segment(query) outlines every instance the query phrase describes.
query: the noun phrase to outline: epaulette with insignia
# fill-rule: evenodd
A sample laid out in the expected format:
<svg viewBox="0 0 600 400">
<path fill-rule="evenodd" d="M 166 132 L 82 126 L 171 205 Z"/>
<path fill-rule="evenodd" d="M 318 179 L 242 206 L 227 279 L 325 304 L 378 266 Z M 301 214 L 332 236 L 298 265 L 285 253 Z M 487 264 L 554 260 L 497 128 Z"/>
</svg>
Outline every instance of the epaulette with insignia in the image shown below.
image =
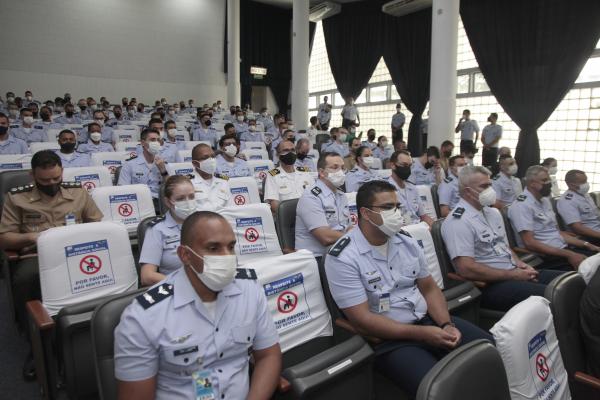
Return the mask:
<svg viewBox="0 0 600 400">
<path fill-rule="evenodd" d="M 10 193 L 13 194 L 28 192 L 32 190 L 36 186 L 32 184 L 29 184 L 27 185 L 15 187 L 10 190 Z"/>
<path fill-rule="evenodd" d="M 275 176 L 281 173 L 279 169 L 278 168 L 274 168 L 274 169 L 269 170 L 269 174 L 272 176 Z"/>
<path fill-rule="evenodd" d="M 310 172 L 310 169 L 307 167 L 301 166 L 303 167 L 297 167 L 296 170 L 302 172 Z"/>
<path fill-rule="evenodd" d="M 19 128 L 21 126 L 18 124 L 13 124 L 8 127 L 11 129 Z"/>
<path fill-rule="evenodd" d="M 350 172 L 357 172 L 358 170 L 358 168 L 356 167 L 352 169 L 351 168 Z"/>
<path fill-rule="evenodd" d="M 215 173 L 214 176 L 221 179 L 225 180 L 229 180 L 229 176 L 228 176 L 224 174 Z"/>
<path fill-rule="evenodd" d="M 174 294 L 174 286 L 171 284 L 164 283 L 153 288 L 142 294 L 136 297 L 136 299 L 144 309 L 147 309 L 154 305 L 171 296 Z"/>
<path fill-rule="evenodd" d="M 572 193 L 568 193 L 565 195 L 565 199 L 570 200 L 573 198 L 573 194 Z"/>
<path fill-rule="evenodd" d="M 444 180 L 444 182 L 449 183 L 454 179 L 451 177 L 446 177 Z"/>
<path fill-rule="evenodd" d="M 34 125 L 33 128 L 36 129 L 41 129 L 41 130 L 45 129 L 44 125 Z"/>
<path fill-rule="evenodd" d="M 523 194 L 520 195 L 516 197 L 517 201 L 521 201 L 521 202 L 527 199 L 527 196 Z"/>
<path fill-rule="evenodd" d="M 461 218 L 465 211 L 466 210 L 462 207 L 460 207 L 455 209 L 452 215 L 456 218 Z"/>
<path fill-rule="evenodd" d="M 137 158 L 138 156 L 136 155 L 134 155 L 129 158 L 124 161 L 130 161 Z"/>
<path fill-rule="evenodd" d="M 401 229 L 398 233 L 412 238 L 411 234 L 406 231 Z"/>
<path fill-rule="evenodd" d="M 492 179 L 493 180 L 498 180 L 500 178 L 500 174 L 495 175 Z"/>
<path fill-rule="evenodd" d="M 255 270 L 251 268 L 237 268 L 237 272 L 235 278 L 235 279 L 256 280 L 257 280 L 257 275 Z"/>
<path fill-rule="evenodd" d="M 81 188 L 82 186 L 81 182 L 69 181 L 64 181 L 60 183 L 63 188 Z"/>
<path fill-rule="evenodd" d="M 152 227 L 156 225 L 160 222 L 164 221 L 166 217 L 163 215 L 162 215 L 154 217 L 148 224 L 148 227 Z"/>
<path fill-rule="evenodd" d="M 318 187 L 314 187 L 311 189 L 311 193 L 316 196 L 317 196 L 322 193 L 322 190 Z"/>
<path fill-rule="evenodd" d="M 339 256 L 344 249 L 349 244 L 351 240 L 350 237 L 346 236 L 337 241 L 330 249 L 328 252 L 329 255 L 335 256 Z"/>
</svg>

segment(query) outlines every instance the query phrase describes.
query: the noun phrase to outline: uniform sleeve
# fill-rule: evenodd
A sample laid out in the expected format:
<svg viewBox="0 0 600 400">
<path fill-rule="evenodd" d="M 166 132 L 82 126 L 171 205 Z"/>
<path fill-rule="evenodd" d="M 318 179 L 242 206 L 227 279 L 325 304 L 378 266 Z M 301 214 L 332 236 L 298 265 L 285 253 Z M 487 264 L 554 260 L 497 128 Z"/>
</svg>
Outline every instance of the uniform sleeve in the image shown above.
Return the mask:
<svg viewBox="0 0 600 400">
<path fill-rule="evenodd" d="M 149 310 L 143 310 L 134 299 L 134 303 L 127 307 L 122 316 L 119 324 L 116 328 L 114 334 L 114 353 L 115 375 L 116 378 L 123 381 L 138 381 L 148 379 L 154 377 L 158 371 L 159 357 L 158 348 L 153 344 L 147 336 L 143 325 L 138 319 L 136 314 L 147 312 Z"/>
<path fill-rule="evenodd" d="M 350 172 L 352 173 L 349 173 L 346 179 L 346 193 L 355 192 L 358 190 L 358 180 L 357 175 L 358 174 Z"/>
<path fill-rule="evenodd" d="M 517 200 L 509 207 L 508 214 L 511 224 L 518 233 L 525 231 L 534 231 L 534 226 L 533 213 L 526 204 Z"/>
<path fill-rule="evenodd" d="M 491 181 L 493 190 L 496 192 L 497 199 L 501 200 L 502 202 L 503 195 L 502 190 L 498 182 L 498 180 L 494 179 Z"/>
<path fill-rule="evenodd" d="M 162 257 L 162 251 L 163 247 L 162 242 L 162 236 L 156 226 L 152 227 L 149 227 L 145 235 L 143 244 L 139 260 L 140 265 L 148 263 L 153 265 L 160 266 Z"/>
<path fill-rule="evenodd" d="M 29 154 L 30 152 L 30 151 L 25 141 L 21 141 L 20 143 L 19 141 L 20 149 L 20 154 Z"/>
<path fill-rule="evenodd" d="M 84 223 L 93 222 L 97 222 L 101 221 L 103 217 L 103 213 L 101 212 L 92 198 L 85 189 L 82 189 L 83 193 L 84 205 L 82 213 L 82 218 Z"/>
<path fill-rule="evenodd" d="M 332 256 L 327 256 L 325 260 L 325 270 L 331 293 L 338 307 L 342 309 L 354 306 L 367 302 L 367 297 L 365 289 L 361 279 L 359 270 L 353 265 L 341 261 L 338 257 Z M 347 247 L 344 251 L 350 251 Z"/>
<path fill-rule="evenodd" d="M 319 198 L 311 193 L 307 193 L 305 196 L 301 196 L 298 202 L 297 209 L 297 214 L 309 231 L 313 230 L 320 227 L 329 227 L 326 216 L 325 211 Z"/>
<path fill-rule="evenodd" d="M 1 217 L 0 222 L 0 234 L 9 232 L 18 233 L 20 232 L 20 227 L 22 219 L 22 213 L 20 208 L 15 205 L 12 199 L 12 195 L 7 195 L 3 208 Z"/>
<path fill-rule="evenodd" d="M 257 322 L 256 329 L 256 334 L 253 343 L 254 349 L 261 350 L 273 346 L 279 342 L 279 337 L 274 324 L 271 313 L 268 307 L 266 297 L 264 292 L 259 285 L 255 285 L 256 291 L 257 310 L 256 321 Z"/>
<path fill-rule="evenodd" d="M 447 219 L 442 225 L 442 236 L 448 253 L 451 260 L 453 260 L 458 257 L 475 257 L 475 238 L 472 230 L 468 227 L 467 223 L 460 221 L 454 221 Z M 454 218 L 456 217 L 450 216 L 447 218 Z M 466 218 L 464 215 L 462 218 Z"/>
<path fill-rule="evenodd" d="M 568 225 L 578 222 L 582 222 L 582 219 L 577 206 L 575 202 L 571 200 L 567 200 L 562 196 L 557 202 L 557 210 L 559 214 L 562 218 L 565 224 Z"/>
<path fill-rule="evenodd" d="M 420 247 L 416 241 L 415 242 L 415 246 L 417 247 L 418 251 L 419 271 L 417 275 L 417 279 L 425 278 L 431 275 L 431 274 L 428 268 L 427 260 L 425 256 L 424 250 Z"/>
<path fill-rule="evenodd" d="M 122 167 L 119 175 L 119 179 L 117 185 L 121 186 L 122 185 L 128 185 L 132 184 L 131 177 L 131 166 L 130 162 L 125 162 Z"/>
<path fill-rule="evenodd" d="M 472 122 L 474 126 L 475 131 L 478 133 L 480 132 L 480 129 L 478 124 L 477 121 L 473 120 L 472 121 Z"/>
<path fill-rule="evenodd" d="M 269 173 L 268 172 L 265 180 L 264 199 L 265 201 L 270 200 L 274 200 L 279 201 L 280 199 L 279 195 L 279 191 L 275 181 L 275 177 L 273 176 Z"/>
<path fill-rule="evenodd" d="M 451 203 L 451 190 L 450 185 L 445 182 L 438 187 L 439 204 L 449 206 Z"/>
</svg>

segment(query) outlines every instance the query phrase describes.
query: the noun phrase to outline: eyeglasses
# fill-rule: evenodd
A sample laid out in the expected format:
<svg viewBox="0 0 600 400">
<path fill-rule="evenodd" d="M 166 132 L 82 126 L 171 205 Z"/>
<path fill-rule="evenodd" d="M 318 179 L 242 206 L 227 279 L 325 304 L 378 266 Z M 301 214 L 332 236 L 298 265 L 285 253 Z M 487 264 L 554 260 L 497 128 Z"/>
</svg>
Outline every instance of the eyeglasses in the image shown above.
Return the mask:
<svg viewBox="0 0 600 400">
<path fill-rule="evenodd" d="M 387 211 L 390 210 L 396 210 L 401 208 L 403 204 L 399 203 L 387 203 L 385 204 L 379 205 L 375 205 L 375 204 L 367 206 L 367 208 L 376 208 Z"/>
</svg>

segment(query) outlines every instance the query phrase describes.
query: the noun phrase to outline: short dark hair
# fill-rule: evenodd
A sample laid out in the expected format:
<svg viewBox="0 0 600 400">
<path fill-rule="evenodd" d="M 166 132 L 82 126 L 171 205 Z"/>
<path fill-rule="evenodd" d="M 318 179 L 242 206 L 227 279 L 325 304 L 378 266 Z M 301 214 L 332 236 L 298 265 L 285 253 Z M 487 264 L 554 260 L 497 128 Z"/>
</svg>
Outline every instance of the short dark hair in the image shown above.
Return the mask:
<svg viewBox="0 0 600 400">
<path fill-rule="evenodd" d="M 374 180 L 363 184 L 358 190 L 356 197 L 356 201 L 357 211 L 364 207 L 368 208 L 371 204 L 374 198 L 375 194 L 385 192 L 396 192 L 396 188 L 390 182 L 382 180 Z"/>
<path fill-rule="evenodd" d="M 181 245 L 191 245 L 194 238 L 197 237 L 197 233 L 195 229 L 198 223 L 205 220 L 215 219 L 219 219 L 227 222 L 227 220 L 221 215 L 211 211 L 196 211 L 185 219 L 181 229 L 181 234 L 180 241 Z"/>
<path fill-rule="evenodd" d="M 392 153 L 392 155 L 390 157 L 390 162 L 395 163 L 400 155 L 403 154 L 409 156 L 407 157 L 411 157 L 411 155 L 409 151 L 405 150 L 399 150 Z"/>
<path fill-rule="evenodd" d="M 558 161 L 556 159 L 552 157 L 548 157 L 542 161 L 541 165 L 547 167 L 551 164 Z"/>
<path fill-rule="evenodd" d="M 427 148 L 426 153 L 427 157 L 434 156 L 437 158 L 440 158 L 440 153 L 439 149 L 435 146 L 431 146 Z"/>
<path fill-rule="evenodd" d="M 148 134 L 153 133 L 160 135 L 160 132 L 157 130 L 153 128 L 146 128 L 141 132 L 140 139 L 142 140 L 146 140 L 148 135 Z"/>
<path fill-rule="evenodd" d="M 39 168 L 45 169 L 50 168 L 57 166 L 62 167 L 62 163 L 60 157 L 52 150 L 43 150 L 36 152 L 33 156 L 31 160 L 31 166 L 32 170 Z"/>
<path fill-rule="evenodd" d="M 158 118 L 151 118 L 148 123 L 148 127 L 149 126 L 153 124 L 157 123 L 162 125 L 163 123 L 162 119 Z"/>
<path fill-rule="evenodd" d="M 235 127 L 232 123 L 228 123 L 224 125 L 224 128 L 223 128 L 225 132 L 230 128 L 235 128 Z"/>
<path fill-rule="evenodd" d="M 463 112 L 463 114 L 466 112 L 470 114 L 470 110 L 468 109 L 464 109 Z"/>
<path fill-rule="evenodd" d="M 3 118 L 7 120 L 8 123 L 9 121 L 9 117 L 5 114 L 1 112 L 0 113 L 0 119 L 4 119 Z"/>
<path fill-rule="evenodd" d="M 96 126 L 101 129 L 103 128 L 96 122 L 92 122 L 88 124 L 87 127 L 88 132 L 89 132 L 92 126 Z"/>
<path fill-rule="evenodd" d="M 452 166 L 455 164 L 456 160 L 460 158 L 463 159 L 464 159 L 464 156 L 462 155 L 456 155 L 449 158 L 449 165 Z"/>
<path fill-rule="evenodd" d="M 219 147 L 223 147 L 225 140 L 230 139 L 234 139 L 237 145 L 241 144 L 240 143 L 239 140 L 235 134 L 226 134 L 219 139 Z"/>
<path fill-rule="evenodd" d="M 443 147 L 450 146 L 455 147 L 452 141 L 448 140 L 444 140 L 446 141 L 442 142 L 441 147 Z"/>
<path fill-rule="evenodd" d="M 73 134 L 76 138 L 77 136 L 72 130 L 68 129 L 64 129 L 62 130 L 61 130 L 58 136 L 58 139 L 60 139 L 63 134 L 68 134 L 66 133 Z"/>
<path fill-rule="evenodd" d="M 565 175 L 565 181 L 566 183 L 570 183 L 574 181 L 579 174 L 585 175 L 585 172 L 581 170 L 580 170 L 572 169 L 574 170 L 569 170 Z"/>
<path fill-rule="evenodd" d="M 354 152 L 355 157 L 362 157 L 362 155 L 366 149 L 370 149 L 369 148 L 368 146 L 359 146 Z M 358 140 L 358 138 L 354 138 L 353 140 Z"/>
<path fill-rule="evenodd" d="M 193 149 L 192 150 L 192 160 L 197 160 L 198 156 L 198 152 L 203 148 L 205 147 L 209 149 L 213 149 L 208 144 L 204 143 L 200 143 L 196 145 L 195 145 Z"/>
<path fill-rule="evenodd" d="M 165 122 L 164 125 L 165 129 L 167 129 L 167 126 L 171 124 L 175 125 L 176 127 L 176 122 L 172 120 L 169 120 Z"/>
<path fill-rule="evenodd" d="M 317 168 L 320 169 L 325 169 L 326 165 L 326 162 L 327 158 L 332 157 L 341 157 L 341 155 L 336 152 L 325 152 L 320 155 L 320 156 L 317 163 Z"/>
</svg>

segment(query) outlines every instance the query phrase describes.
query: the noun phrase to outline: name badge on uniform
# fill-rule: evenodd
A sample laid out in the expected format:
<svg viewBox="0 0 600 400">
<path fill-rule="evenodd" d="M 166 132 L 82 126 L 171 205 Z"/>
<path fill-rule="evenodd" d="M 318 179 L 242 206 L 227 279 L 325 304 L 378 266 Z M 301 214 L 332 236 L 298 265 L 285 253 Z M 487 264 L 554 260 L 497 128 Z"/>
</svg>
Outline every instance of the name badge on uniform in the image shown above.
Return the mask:
<svg viewBox="0 0 600 400">
<path fill-rule="evenodd" d="M 215 396 L 212 384 L 210 377 L 210 370 L 200 370 L 202 371 L 197 371 L 192 374 L 195 390 L 195 400 L 214 400 Z"/>
<path fill-rule="evenodd" d="M 378 312 L 380 313 L 390 311 L 390 293 L 384 293 L 379 296 L 378 308 Z"/>
<path fill-rule="evenodd" d="M 180 236 L 178 235 L 174 235 L 176 236 L 171 236 L 166 238 L 165 241 L 165 245 L 170 245 L 168 244 L 176 243 L 180 241 Z"/>
</svg>

